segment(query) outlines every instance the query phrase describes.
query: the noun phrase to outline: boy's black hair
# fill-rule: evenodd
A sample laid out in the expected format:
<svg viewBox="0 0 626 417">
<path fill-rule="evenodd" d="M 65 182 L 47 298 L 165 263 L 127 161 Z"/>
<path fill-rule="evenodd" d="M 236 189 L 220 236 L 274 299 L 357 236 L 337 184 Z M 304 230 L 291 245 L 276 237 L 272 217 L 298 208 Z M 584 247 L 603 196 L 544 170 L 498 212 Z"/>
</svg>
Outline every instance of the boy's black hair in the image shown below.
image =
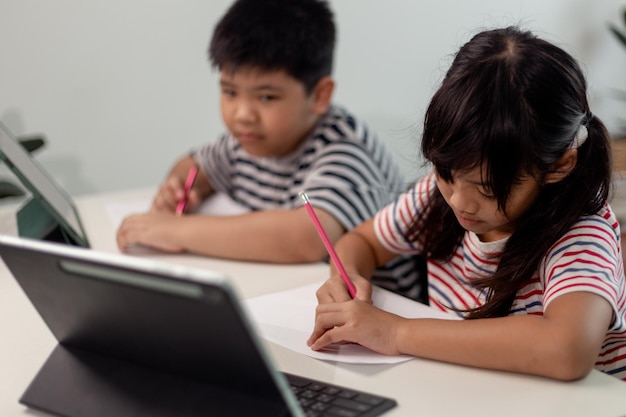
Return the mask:
<svg viewBox="0 0 626 417">
<path fill-rule="evenodd" d="M 322 77 L 331 75 L 335 40 L 335 27 L 333 15 L 326 1 L 322 0 L 237 0 L 227 11 L 215 28 L 209 49 L 211 65 L 221 70 L 234 71 L 244 66 L 265 70 L 282 70 L 303 84 L 308 94 Z"/>
<path fill-rule="evenodd" d="M 590 112 L 584 75 L 574 58 L 560 48 L 516 27 L 482 31 L 460 48 L 440 87 L 433 97 L 427 111 L 422 138 L 422 153 L 445 182 L 454 182 L 453 172 L 485 167 L 484 187 L 497 199 L 499 209 L 504 211 L 512 188 L 526 173 L 538 177 L 541 187 L 538 198 L 520 218 L 500 257 L 497 271 L 493 275 L 476 281 L 475 285 L 486 291 L 489 300 L 481 307 L 470 311 L 469 318 L 508 316 L 517 291 L 532 278 L 549 249 L 581 216 L 594 214 L 602 208 L 608 198 L 611 181 L 610 138 L 604 124 Z M 407 238 L 423 242 L 427 257 L 450 260 L 466 233 L 437 189 L 428 209 L 416 218 Z M 541 183 L 565 152 L 573 146 L 574 139 L 582 125 L 588 130 L 588 138 L 577 150 L 577 165 L 566 178 L 556 183 Z"/>
</svg>

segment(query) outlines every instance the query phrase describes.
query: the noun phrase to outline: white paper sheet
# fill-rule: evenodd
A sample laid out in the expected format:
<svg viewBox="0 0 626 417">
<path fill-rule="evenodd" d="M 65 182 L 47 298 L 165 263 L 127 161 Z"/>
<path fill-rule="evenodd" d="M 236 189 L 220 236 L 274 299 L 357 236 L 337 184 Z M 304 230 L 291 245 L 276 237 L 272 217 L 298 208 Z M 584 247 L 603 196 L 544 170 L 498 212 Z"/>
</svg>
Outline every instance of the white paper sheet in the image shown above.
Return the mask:
<svg viewBox="0 0 626 417">
<path fill-rule="evenodd" d="M 313 351 L 305 344 L 314 326 L 314 316 L 317 303 L 315 293 L 320 283 L 244 300 L 244 305 L 263 338 L 294 351 L 314 358 L 339 362 L 370 364 L 380 364 L 399 363 L 413 358 L 406 355 L 392 356 L 379 354 L 357 344 L 337 344 L 324 351 Z M 432 308 L 378 287 L 374 287 L 373 296 L 374 305 L 392 313 L 409 318 L 427 318 L 458 319 L 458 317 Z"/>
<path fill-rule="evenodd" d="M 150 207 L 152 198 L 138 198 L 121 201 L 112 201 L 107 203 L 106 209 L 109 219 L 116 229 L 118 228 L 124 218 L 132 214 L 146 213 Z M 251 211 L 243 206 L 235 202 L 225 194 L 218 193 L 213 196 L 202 203 L 195 212 L 199 213 L 218 216 L 223 215 L 234 215 L 243 214 Z"/>
</svg>

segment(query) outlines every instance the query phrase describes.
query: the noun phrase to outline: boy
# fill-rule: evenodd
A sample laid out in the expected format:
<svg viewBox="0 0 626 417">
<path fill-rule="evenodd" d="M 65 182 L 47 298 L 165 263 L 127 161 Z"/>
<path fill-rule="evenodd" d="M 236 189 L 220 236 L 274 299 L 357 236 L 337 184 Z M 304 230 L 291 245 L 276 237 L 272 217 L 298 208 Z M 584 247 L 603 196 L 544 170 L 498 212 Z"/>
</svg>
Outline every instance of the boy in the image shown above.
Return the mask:
<svg viewBox="0 0 626 417">
<path fill-rule="evenodd" d="M 137 243 L 170 252 L 188 251 L 215 257 L 249 261 L 284 263 L 314 262 L 326 259 L 328 255 L 297 194 L 304 189 L 331 241 L 335 241 L 345 232 L 372 216 L 404 188 L 403 179 L 391 155 L 375 135 L 345 110 L 331 104 L 334 83 L 331 76 L 335 38 L 335 25 L 328 4 L 322 0 L 238 0 L 229 9 L 215 28 L 209 49 L 211 64 L 220 70 L 221 102 L 222 116 L 228 131 L 214 142 L 197 149 L 177 162 L 160 188 L 148 213 L 130 216 L 123 221 L 117 233 L 118 247 L 124 251 L 130 244 Z M 186 212 L 193 212 L 200 202 L 217 192 L 228 194 L 231 199 L 250 210 L 247 214 L 221 217 L 196 214 L 180 216 L 174 214 L 177 204 L 184 196 L 183 186 L 188 172 L 193 165 L 199 166 L 199 173 L 189 194 Z M 391 289 L 415 291 L 416 268 L 408 258 L 397 264 L 380 273 Z"/>
</svg>

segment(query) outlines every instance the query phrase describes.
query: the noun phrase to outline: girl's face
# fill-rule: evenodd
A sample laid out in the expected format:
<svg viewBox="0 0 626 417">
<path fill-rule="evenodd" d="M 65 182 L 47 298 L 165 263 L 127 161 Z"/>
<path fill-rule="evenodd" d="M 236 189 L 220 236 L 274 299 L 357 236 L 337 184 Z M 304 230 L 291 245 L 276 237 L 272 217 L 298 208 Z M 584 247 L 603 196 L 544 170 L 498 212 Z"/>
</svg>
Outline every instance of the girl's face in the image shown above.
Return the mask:
<svg viewBox="0 0 626 417">
<path fill-rule="evenodd" d="M 522 214 L 533 204 L 540 191 L 540 185 L 533 176 L 523 176 L 518 184 L 513 186 L 506 204 L 506 216 L 503 211 L 498 209 L 497 199 L 492 195 L 490 190 L 483 185 L 484 172 L 479 167 L 469 171 L 452 171 L 454 181 L 450 183 L 446 182 L 437 175 L 436 179 L 438 187 L 448 205 L 452 208 L 458 221 L 465 230 L 476 233 L 481 241 L 487 242 L 499 240 L 510 236 L 515 229 L 517 221 Z"/>
</svg>

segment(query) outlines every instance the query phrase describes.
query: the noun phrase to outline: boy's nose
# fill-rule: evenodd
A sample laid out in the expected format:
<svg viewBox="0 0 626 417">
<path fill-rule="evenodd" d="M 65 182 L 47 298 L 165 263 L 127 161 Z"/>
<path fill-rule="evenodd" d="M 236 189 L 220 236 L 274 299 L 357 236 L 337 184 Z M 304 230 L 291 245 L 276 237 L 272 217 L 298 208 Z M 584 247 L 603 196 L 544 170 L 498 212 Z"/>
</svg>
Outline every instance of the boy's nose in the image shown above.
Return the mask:
<svg viewBox="0 0 626 417">
<path fill-rule="evenodd" d="M 235 119 L 239 122 L 251 122 L 255 120 L 255 112 L 253 107 L 249 103 L 241 102 L 236 105 L 235 111 Z"/>
</svg>

